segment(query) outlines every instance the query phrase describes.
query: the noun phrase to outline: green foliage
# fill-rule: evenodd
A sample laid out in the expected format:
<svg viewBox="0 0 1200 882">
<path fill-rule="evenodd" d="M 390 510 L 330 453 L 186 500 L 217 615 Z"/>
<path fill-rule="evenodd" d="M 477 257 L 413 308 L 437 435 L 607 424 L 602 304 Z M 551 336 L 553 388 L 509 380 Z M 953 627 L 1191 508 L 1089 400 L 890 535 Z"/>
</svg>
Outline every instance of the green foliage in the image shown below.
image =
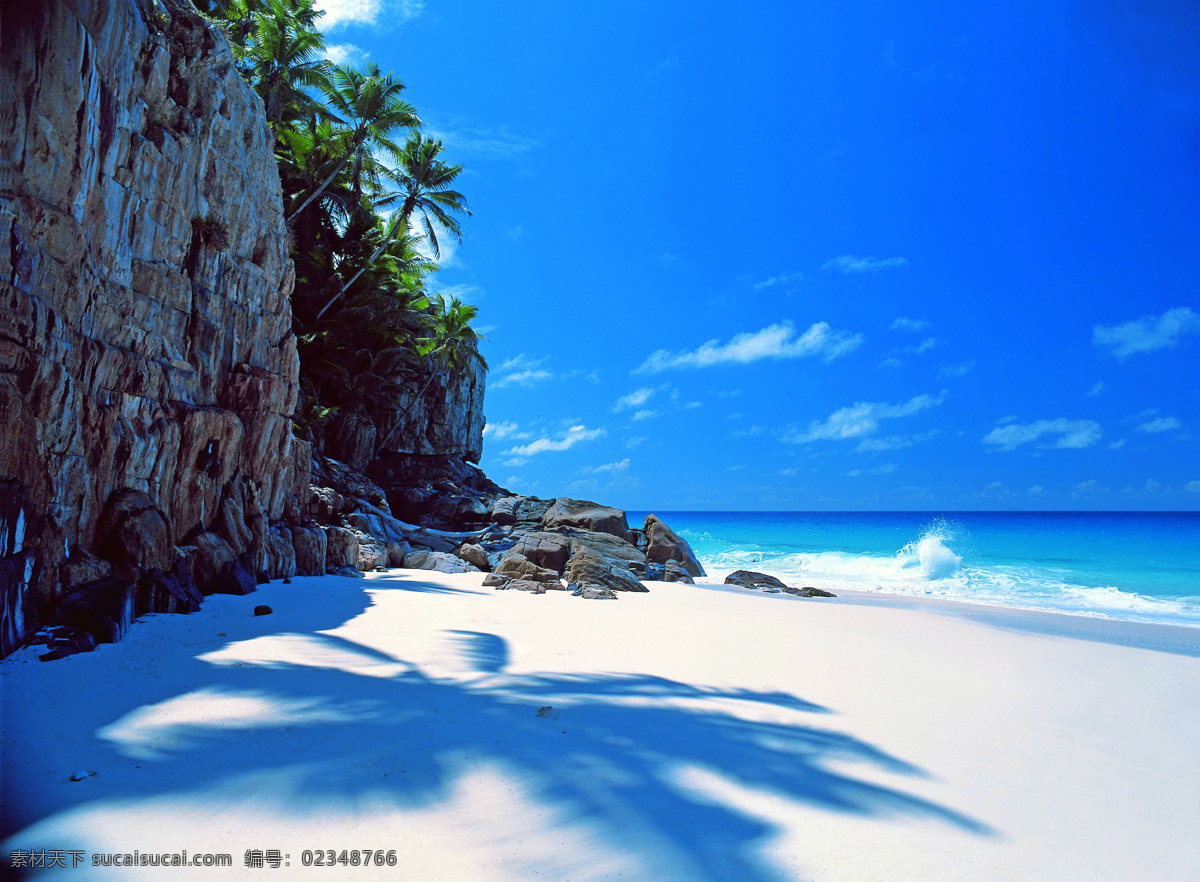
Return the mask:
<svg viewBox="0 0 1200 882">
<path fill-rule="evenodd" d="M 477 350 L 481 337 L 470 327 L 476 308 L 430 291 L 440 254 L 439 233 L 462 241 L 458 216 L 470 214 L 464 196 L 451 187 L 463 168 L 444 162 L 442 142 L 422 136 L 417 110 L 402 97 L 405 84 L 373 63 L 360 67 L 332 64 L 323 58 L 324 40 L 315 25 L 322 13 L 308 0 L 198 0 L 197 7 L 226 32 L 241 74 L 262 99 L 273 131 L 296 273 L 293 307 L 304 398 L 297 416 L 298 430 L 315 435 L 335 412 L 350 412 L 381 422 L 396 411 L 390 403 L 407 394 L 416 402 L 438 374 L 451 376 L 485 363 Z M 419 253 L 420 237 L 435 259 Z"/>
</svg>

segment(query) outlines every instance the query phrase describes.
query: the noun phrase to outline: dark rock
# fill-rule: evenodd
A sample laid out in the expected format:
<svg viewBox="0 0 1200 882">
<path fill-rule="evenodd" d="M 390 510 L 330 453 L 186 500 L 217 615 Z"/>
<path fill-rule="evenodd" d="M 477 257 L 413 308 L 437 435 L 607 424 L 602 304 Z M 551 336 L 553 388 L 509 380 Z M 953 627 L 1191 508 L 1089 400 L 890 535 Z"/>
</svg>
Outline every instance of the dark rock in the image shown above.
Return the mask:
<svg viewBox="0 0 1200 882">
<path fill-rule="evenodd" d="M 483 546 L 476 543 L 463 543 L 456 551 L 456 555 L 482 571 L 487 571 L 492 568 L 486 551 Z"/>
<path fill-rule="evenodd" d="M 553 570 L 556 574 L 561 575 L 571 555 L 572 542 L 569 537 L 547 532 L 533 532 L 520 536 L 510 552 L 520 554 L 538 566 L 546 569 Z"/>
<path fill-rule="evenodd" d="M 216 593 L 208 588 L 210 584 L 235 561 L 236 555 L 225 540 L 213 533 L 201 533 L 194 538 L 191 543 L 195 550 L 192 556 L 195 582 L 204 594 Z"/>
<path fill-rule="evenodd" d="M 581 588 L 601 588 L 617 591 L 644 592 L 649 591 L 629 570 L 621 566 L 615 565 L 585 546 L 577 547 L 568 564 L 565 573 L 569 590 L 575 591 Z"/>
<path fill-rule="evenodd" d="M 82 629 L 91 634 L 98 643 L 114 643 L 122 638 L 131 624 L 135 615 L 136 591 L 135 586 L 118 576 L 110 576 L 103 579 L 77 586 L 68 594 L 60 598 L 56 606 L 56 619 L 58 623 Z"/>
<path fill-rule="evenodd" d="M 358 559 L 358 537 L 351 529 L 335 526 L 326 526 L 325 531 L 327 540 L 326 555 L 326 566 L 336 568 L 345 566 L 357 567 Z"/>
<path fill-rule="evenodd" d="M 787 587 L 782 581 L 770 575 L 751 571 L 739 570 L 730 574 L 725 578 L 724 583 L 754 589 L 766 586 L 770 586 L 781 590 Z"/>
<path fill-rule="evenodd" d="M 271 580 L 267 571 L 263 570 L 260 570 L 255 574 L 256 584 L 268 584 Z"/>
<path fill-rule="evenodd" d="M 588 531 L 572 531 L 570 534 L 572 551 L 579 547 L 586 547 L 607 560 L 612 564 L 629 570 L 639 577 L 647 577 L 647 561 L 643 553 L 623 539 L 607 533 Z"/>
<path fill-rule="evenodd" d="M 664 571 L 663 580 L 667 582 L 678 582 L 690 584 L 694 584 L 694 580 L 691 576 L 677 560 L 668 560 L 664 565 Z"/>
<path fill-rule="evenodd" d="M 237 558 L 232 562 L 225 565 L 203 590 L 208 594 L 246 595 L 255 592 L 258 584 L 254 574 L 242 558 Z"/>
<path fill-rule="evenodd" d="M 253 612 L 254 616 L 261 616 L 268 615 L 273 613 L 273 608 L 268 605 L 256 605 Z"/>
<path fill-rule="evenodd" d="M 344 565 L 329 570 L 329 574 L 331 575 L 362 579 L 366 576 L 354 567 Z"/>
<path fill-rule="evenodd" d="M 492 507 L 491 518 L 493 523 L 503 526 L 512 526 L 523 532 L 540 529 L 544 516 L 555 500 L 545 500 L 529 496 L 510 496 L 497 499 Z"/>
<path fill-rule="evenodd" d="M 70 626 L 50 626 L 41 630 L 30 639 L 31 644 L 45 644 L 49 651 L 38 656 L 40 661 L 49 661 L 56 660 L 80 653 L 93 651 L 97 644 L 93 635 L 84 629 Z"/>
<path fill-rule="evenodd" d="M 795 587 L 784 587 L 781 591 L 800 597 L 836 597 L 837 595 L 819 588 L 811 587 L 793 588 Z"/>
<path fill-rule="evenodd" d="M 559 582 L 551 583 L 539 582 L 521 579 L 513 579 L 506 584 L 503 588 L 507 590 L 520 590 L 538 594 L 545 594 L 548 589 L 561 590 L 565 590 Z"/>
<path fill-rule="evenodd" d="M 294 576 L 297 571 L 295 549 L 295 545 L 290 528 L 280 525 L 275 525 L 270 528 L 267 538 L 267 572 L 270 579 L 277 579 Z"/>
<path fill-rule="evenodd" d="M 589 501 L 560 497 L 547 509 L 542 521 L 544 528 L 549 531 L 569 529 L 584 530 L 611 534 L 623 540 L 629 530 L 625 512 L 620 510 Z"/>
<path fill-rule="evenodd" d="M 572 591 L 572 595 L 586 599 L 618 599 L 617 595 L 611 590 L 607 588 L 590 586 L 578 586 Z"/>
<path fill-rule="evenodd" d="M 17 649 L 24 640 L 26 632 L 25 612 L 28 598 L 32 590 L 38 583 L 41 569 L 40 562 L 40 552 L 36 549 L 28 549 L 0 558 L 0 657 L 6 656 Z"/>
<path fill-rule="evenodd" d="M 482 585 L 486 587 L 502 588 L 512 581 L 510 577 L 494 573 L 489 573 L 483 578 Z"/>
<path fill-rule="evenodd" d="M 134 490 L 119 490 L 111 494 L 97 525 L 97 550 L 129 579 L 136 579 L 139 569 L 157 568 L 161 570 L 169 569 L 173 562 L 171 534 L 166 518 L 146 493 Z"/>
<path fill-rule="evenodd" d="M 296 575 L 307 576 L 325 575 L 326 570 L 327 535 L 322 528 L 310 526 L 292 526 L 290 530 L 293 545 Z"/>
<path fill-rule="evenodd" d="M 292 579 L 288 577 L 284 577 L 282 580 L 283 585 L 284 584 L 290 584 L 292 583 Z"/>
<path fill-rule="evenodd" d="M 495 573 L 515 579 L 523 579 L 548 583 L 553 582 L 557 583 L 560 577 L 559 573 L 548 568 L 541 567 L 531 561 L 519 552 L 510 551 L 495 568 Z"/>
<path fill-rule="evenodd" d="M 647 575 L 646 577 L 648 581 L 666 581 L 665 576 L 665 566 L 662 564 L 649 563 L 647 566 Z"/>
<path fill-rule="evenodd" d="M 647 559 L 652 562 L 664 564 L 671 560 L 679 562 L 688 574 L 698 577 L 704 576 L 705 572 L 688 543 L 655 515 L 650 513 L 645 520 L 644 533 L 646 544 L 645 551 Z"/>
<path fill-rule="evenodd" d="M 199 591 L 190 577 L 190 567 L 186 565 L 187 561 L 180 561 L 175 570 L 166 574 L 155 568 L 150 570 L 142 580 L 141 586 L 144 597 L 139 599 L 136 611 L 147 612 L 174 613 L 191 613 L 200 610 L 203 595 Z"/>
</svg>

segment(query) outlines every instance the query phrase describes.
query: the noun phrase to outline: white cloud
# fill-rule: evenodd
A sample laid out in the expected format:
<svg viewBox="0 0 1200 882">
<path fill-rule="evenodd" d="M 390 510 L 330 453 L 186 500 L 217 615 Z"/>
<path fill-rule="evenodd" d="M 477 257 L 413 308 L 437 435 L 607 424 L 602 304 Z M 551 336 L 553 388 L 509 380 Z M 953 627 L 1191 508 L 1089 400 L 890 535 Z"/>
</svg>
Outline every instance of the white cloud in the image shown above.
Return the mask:
<svg viewBox="0 0 1200 882">
<path fill-rule="evenodd" d="M 633 421 L 640 421 L 652 418 L 657 416 L 659 412 L 651 409 L 641 409 L 634 414 L 632 418 Z"/>
<path fill-rule="evenodd" d="M 944 365 L 939 368 L 938 375 L 941 378 L 952 378 L 964 376 L 972 371 L 976 365 L 976 361 L 973 358 L 964 362 Z"/>
<path fill-rule="evenodd" d="M 424 9 L 424 0 L 318 0 L 313 4 L 316 9 L 325 13 L 318 21 L 318 25 L 322 30 L 347 25 L 373 26 L 402 23 L 418 17 Z"/>
<path fill-rule="evenodd" d="M 922 331 L 930 327 L 930 323 L 926 318 L 916 319 L 908 317 L 899 317 L 891 324 L 891 330 L 897 331 L 918 332 Z"/>
<path fill-rule="evenodd" d="M 1200 315 L 1185 306 L 1165 311 L 1161 316 L 1147 315 L 1135 320 L 1110 326 L 1096 325 L 1093 329 L 1093 341 L 1095 345 L 1106 347 L 1119 359 L 1137 353 L 1150 352 L 1173 347 L 1186 335 L 1200 333 Z"/>
<path fill-rule="evenodd" d="M 840 255 L 823 265 L 822 270 L 835 269 L 846 274 L 874 273 L 886 268 L 892 268 L 906 266 L 908 262 L 905 257 L 897 257 L 877 260 L 874 256 L 860 257 L 853 255 Z"/>
<path fill-rule="evenodd" d="M 887 463 L 864 470 L 858 469 L 852 470 L 845 475 L 848 477 L 871 476 L 890 474 L 895 472 L 897 467 L 895 463 Z"/>
<path fill-rule="evenodd" d="M 804 274 L 797 272 L 780 274 L 754 284 L 752 289 L 760 290 L 779 285 L 788 285 L 799 282 L 804 281 Z"/>
<path fill-rule="evenodd" d="M 1176 417 L 1158 417 L 1142 424 L 1137 427 L 1138 431 L 1146 433 L 1159 433 L 1181 429 L 1181 423 Z"/>
<path fill-rule="evenodd" d="M 1155 492 L 1163 488 L 1163 485 L 1157 481 L 1149 477 L 1145 483 L 1145 491 L 1151 493 Z"/>
<path fill-rule="evenodd" d="M 557 439 L 541 438 L 524 445 L 514 447 L 507 451 L 508 455 L 516 457 L 528 457 L 544 452 L 559 452 L 567 450 L 579 443 L 589 441 L 603 436 L 607 433 L 603 428 L 589 429 L 582 425 L 573 425 Z"/>
<path fill-rule="evenodd" d="M 1026 491 L 1028 495 L 1034 496 L 1038 496 L 1043 494 L 1045 490 L 1044 486 L 1038 485 L 1032 486 Z"/>
<path fill-rule="evenodd" d="M 926 337 L 921 343 L 915 346 L 908 346 L 899 348 L 895 351 L 905 354 L 922 354 L 934 348 L 940 344 L 936 337 Z"/>
<path fill-rule="evenodd" d="M 1105 382 L 1101 381 L 1095 384 L 1089 391 L 1087 394 L 1088 397 L 1095 397 L 1099 396 L 1104 392 L 1105 386 Z"/>
<path fill-rule="evenodd" d="M 547 358 L 531 358 L 522 353 L 501 363 L 496 370 L 497 378 L 490 383 L 491 387 L 495 389 L 513 385 L 533 386 L 554 378 L 554 373 L 541 367 Z"/>
<path fill-rule="evenodd" d="M 483 437 L 498 440 L 510 437 L 516 439 L 528 438 L 530 433 L 526 433 L 519 432 L 519 427 L 517 423 L 512 421 L 501 421 L 503 422 L 491 423 L 486 424 L 483 430 Z"/>
<path fill-rule="evenodd" d="M 746 364 L 765 359 L 777 360 L 804 357 L 820 357 L 829 362 L 852 351 L 862 343 L 862 335 L 832 329 L 826 322 L 813 323 L 804 333 L 797 336 L 795 326 L 789 321 L 783 321 L 769 326 L 759 331 L 738 334 L 725 344 L 714 338 L 694 350 L 674 353 L 664 350 L 655 351 L 634 373 L 655 373 L 671 369 L 708 367 L 727 364 Z"/>
<path fill-rule="evenodd" d="M 922 394 L 902 403 L 896 404 L 877 402 L 858 402 L 850 406 L 834 411 L 825 421 L 812 421 L 806 429 L 791 428 L 784 431 L 780 439 L 787 443 L 806 443 L 818 440 L 842 440 L 860 438 L 875 434 L 881 420 L 898 418 L 912 415 L 940 405 L 948 398 L 948 392 L 942 390 L 938 395 Z"/>
<path fill-rule="evenodd" d="M 503 461 L 503 465 L 518 467 L 523 466 L 528 461 L 522 457 L 511 457 Z"/>
<path fill-rule="evenodd" d="M 536 148 L 541 146 L 541 141 L 511 132 L 506 126 L 481 128 L 459 125 L 460 120 L 438 117 L 431 121 L 426 119 L 426 129 L 430 137 L 442 141 L 444 146 L 455 155 L 474 155 L 481 158 L 502 160 L 522 158 Z"/>
<path fill-rule="evenodd" d="M 586 467 L 581 470 L 584 474 L 603 474 L 607 473 L 614 474 L 626 471 L 632 462 L 628 457 L 620 461 L 605 464 L 593 467 Z"/>
<path fill-rule="evenodd" d="M 1116 450 L 1121 448 L 1125 446 L 1126 440 L 1122 438 L 1112 442 L 1108 445 L 1108 449 Z"/>
<path fill-rule="evenodd" d="M 1090 420 L 1069 420 L 1061 417 L 1053 420 L 1040 420 L 1027 424 L 1010 423 L 994 429 L 981 439 L 983 443 L 1005 451 L 1015 450 L 1020 445 L 1036 441 L 1045 436 L 1058 436 L 1054 443 L 1039 445 L 1044 448 L 1071 449 L 1091 447 L 1099 441 L 1102 433 L 1099 424 Z"/>
<path fill-rule="evenodd" d="M 612 408 L 615 413 L 628 409 L 640 408 L 659 392 L 669 388 L 669 385 L 664 384 L 656 387 L 642 387 L 619 398 Z"/>
<path fill-rule="evenodd" d="M 1188 492 L 1200 493 L 1200 480 L 1194 480 L 1184 484 L 1184 490 Z"/>
<path fill-rule="evenodd" d="M 1099 486 L 1097 481 L 1094 479 L 1093 479 L 1077 483 L 1073 488 L 1076 492 L 1085 493 L 1091 492 L 1097 490 Z"/>
<path fill-rule="evenodd" d="M 351 43 L 330 44 L 325 47 L 325 57 L 335 64 L 357 66 L 362 65 L 367 56 L 366 51 Z"/>
<path fill-rule="evenodd" d="M 624 446 L 628 449 L 635 449 L 648 440 L 646 437 L 631 437 L 624 442 Z"/>
</svg>

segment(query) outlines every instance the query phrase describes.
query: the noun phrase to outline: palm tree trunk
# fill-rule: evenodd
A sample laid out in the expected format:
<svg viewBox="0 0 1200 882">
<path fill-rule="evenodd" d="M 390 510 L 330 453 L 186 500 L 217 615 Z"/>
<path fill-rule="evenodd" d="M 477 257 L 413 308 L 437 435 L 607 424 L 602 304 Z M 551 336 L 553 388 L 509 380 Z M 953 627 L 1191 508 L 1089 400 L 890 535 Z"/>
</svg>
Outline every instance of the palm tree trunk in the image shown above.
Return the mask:
<svg viewBox="0 0 1200 882">
<path fill-rule="evenodd" d="M 326 189 L 349 159 L 358 151 L 352 150 L 342 159 L 331 173 L 311 195 L 290 215 L 286 218 L 286 222 L 290 223 L 312 202 Z"/>
<path fill-rule="evenodd" d="M 348 289 L 378 258 L 394 239 L 396 232 L 402 220 L 407 226 L 407 219 L 412 210 L 409 198 L 405 200 L 404 206 L 395 218 L 384 241 L 364 264 L 324 305 L 315 317 L 314 322 L 319 321 L 329 309 Z"/>
</svg>

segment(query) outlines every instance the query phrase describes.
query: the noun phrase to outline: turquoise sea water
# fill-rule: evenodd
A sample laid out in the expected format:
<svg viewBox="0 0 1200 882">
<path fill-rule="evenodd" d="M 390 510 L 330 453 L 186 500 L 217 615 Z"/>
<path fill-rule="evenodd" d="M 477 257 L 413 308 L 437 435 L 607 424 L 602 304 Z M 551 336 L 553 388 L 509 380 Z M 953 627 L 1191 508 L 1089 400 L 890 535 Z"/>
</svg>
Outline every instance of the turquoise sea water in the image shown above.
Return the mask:
<svg viewBox="0 0 1200 882">
<path fill-rule="evenodd" d="M 790 584 L 886 592 L 1134 620 L 1200 626 L 1200 513 L 890 513 L 686 512 L 656 512 L 690 542 L 711 577 L 719 581 L 733 569 L 747 568 L 770 573 Z M 639 524 L 646 513 L 630 512 L 630 524 Z"/>
</svg>

